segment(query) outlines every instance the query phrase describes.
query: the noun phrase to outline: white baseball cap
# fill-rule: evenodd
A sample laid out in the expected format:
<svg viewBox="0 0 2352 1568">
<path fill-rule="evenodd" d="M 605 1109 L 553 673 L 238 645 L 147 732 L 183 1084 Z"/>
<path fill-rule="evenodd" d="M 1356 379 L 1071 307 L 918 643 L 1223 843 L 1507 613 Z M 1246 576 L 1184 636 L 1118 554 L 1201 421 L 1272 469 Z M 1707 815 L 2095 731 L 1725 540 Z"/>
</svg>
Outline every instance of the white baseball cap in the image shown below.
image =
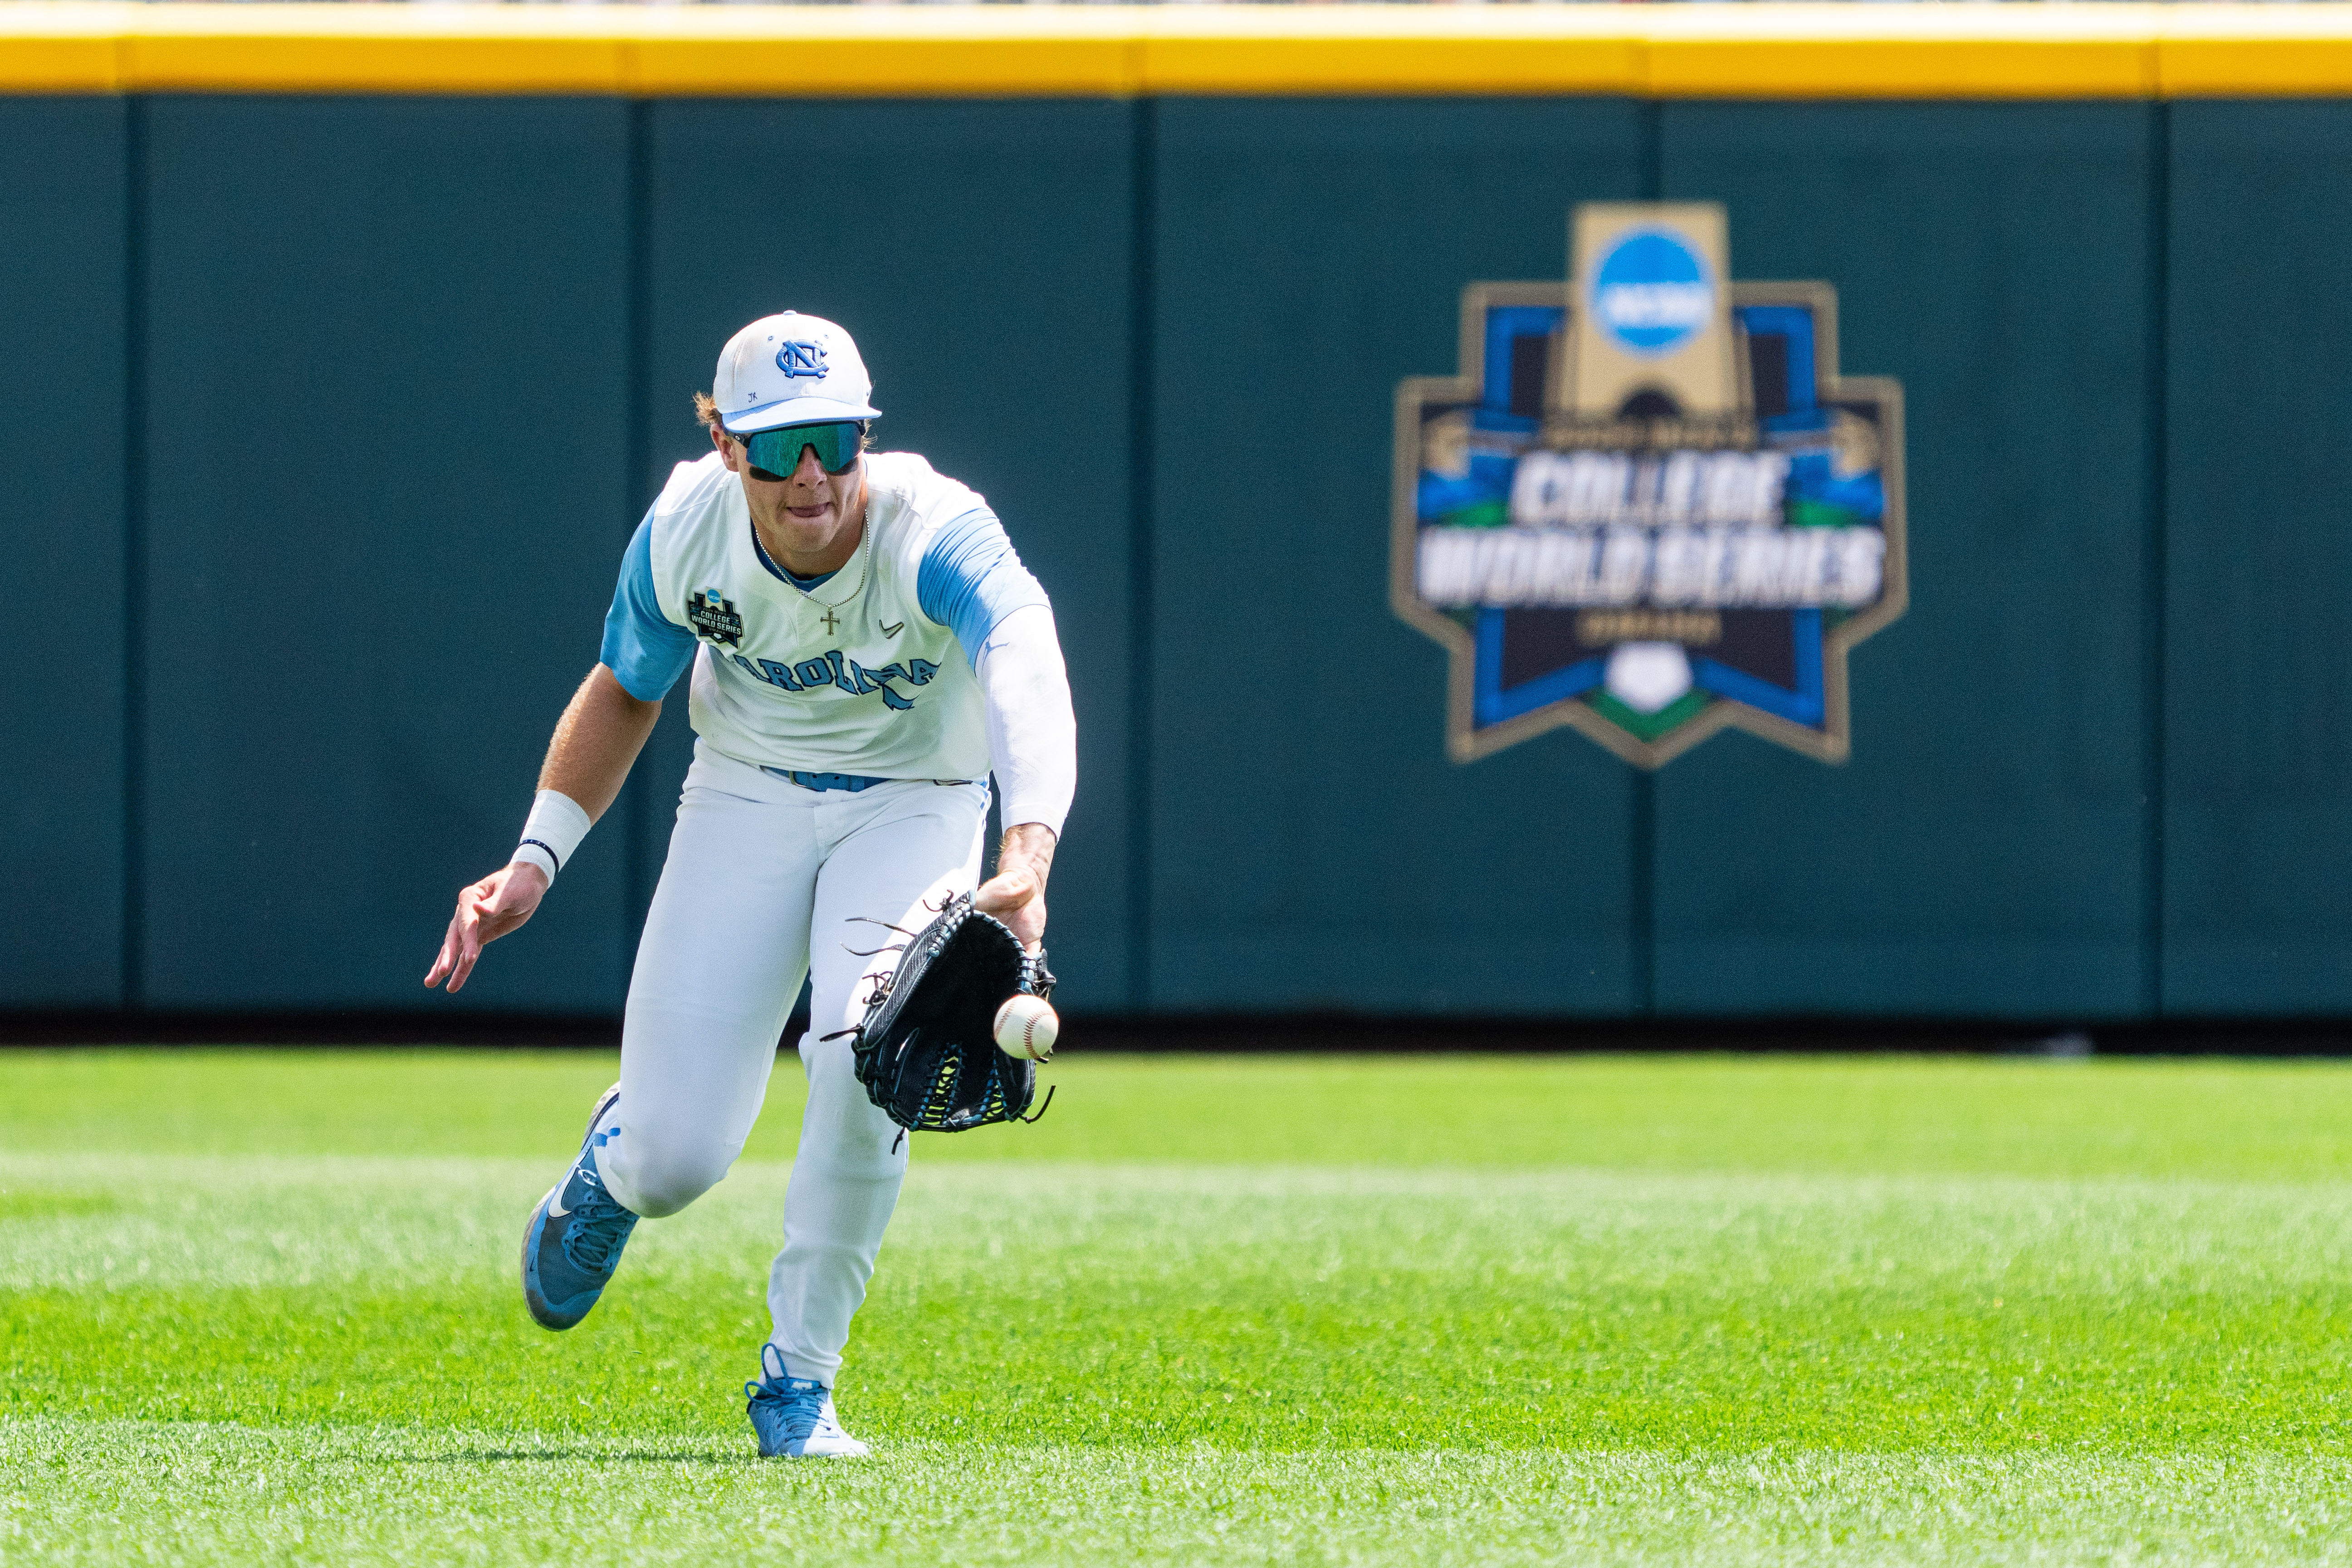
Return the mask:
<svg viewBox="0 0 2352 1568">
<path fill-rule="evenodd" d="M 728 342 L 718 362 L 713 394 L 725 428 L 733 435 L 744 435 L 796 425 L 876 417 L 880 412 L 868 405 L 872 383 L 851 336 L 836 323 L 817 317 L 787 311 L 761 318 L 742 328 Z"/>
</svg>

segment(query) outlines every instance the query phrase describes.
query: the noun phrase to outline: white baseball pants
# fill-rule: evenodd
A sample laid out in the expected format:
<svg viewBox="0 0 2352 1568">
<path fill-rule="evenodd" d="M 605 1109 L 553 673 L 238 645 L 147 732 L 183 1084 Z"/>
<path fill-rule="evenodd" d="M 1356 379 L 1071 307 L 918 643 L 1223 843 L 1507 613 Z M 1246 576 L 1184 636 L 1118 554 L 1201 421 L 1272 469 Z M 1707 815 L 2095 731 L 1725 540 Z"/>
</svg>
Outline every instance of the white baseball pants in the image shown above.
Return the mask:
<svg viewBox="0 0 2352 1568">
<path fill-rule="evenodd" d="M 862 956 L 905 940 L 876 921 L 918 931 L 945 897 L 976 885 L 989 804 L 985 784 L 898 781 L 855 793 L 810 791 L 696 743 L 667 860 L 638 950 L 625 1016 L 620 1096 L 605 1124 L 621 1133 L 599 1153 L 602 1171 L 615 1198 L 647 1219 L 675 1214 L 722 1179 L 740 1152 L 761 1106 L 780 1034 L 805 974 L 814 983 L 810 1029 L 798 1047 L 810 1089 L 769 1291 L 774 1343 L 790 1375 L 833 1384 L 904 1175 L 908 1145 L 856 1078 L 850 1038 L 823 1039 L 862 1018 L 871 973 L 897 964 L 897 952 Z"/>
</svg>

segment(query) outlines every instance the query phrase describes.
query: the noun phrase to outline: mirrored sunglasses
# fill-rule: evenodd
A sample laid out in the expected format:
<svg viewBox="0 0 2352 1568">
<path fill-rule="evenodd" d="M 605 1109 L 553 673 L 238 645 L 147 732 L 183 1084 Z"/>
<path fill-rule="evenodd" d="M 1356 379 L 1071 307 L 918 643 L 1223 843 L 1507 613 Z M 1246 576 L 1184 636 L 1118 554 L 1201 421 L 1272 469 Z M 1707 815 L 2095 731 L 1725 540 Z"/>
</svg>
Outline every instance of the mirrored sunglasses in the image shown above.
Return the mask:
<svg viewBox="0 0 2352 1568">
<path fill-rule="evenodd" d="M 743 437 L 753 478 L 772 481 L 785 479 L 798 468 L 803 449 L 814 449 L 820 466 L 828 473 L 842 474 L 854 465 L 863 447 L 866 426 L 859 421 L 837 421 L 761 431 Z"/>
</svg>

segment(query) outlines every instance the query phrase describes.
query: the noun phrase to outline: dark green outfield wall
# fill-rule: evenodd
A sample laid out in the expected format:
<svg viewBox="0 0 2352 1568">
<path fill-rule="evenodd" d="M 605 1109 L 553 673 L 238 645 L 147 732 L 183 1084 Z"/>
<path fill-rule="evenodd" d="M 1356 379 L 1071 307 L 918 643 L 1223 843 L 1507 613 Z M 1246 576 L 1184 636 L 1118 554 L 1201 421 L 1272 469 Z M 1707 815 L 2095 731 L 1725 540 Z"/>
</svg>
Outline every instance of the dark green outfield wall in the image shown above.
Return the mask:
<svg viewBox="0 0 2352 1568">
<path fill-rule="evenodd" d="M 875 366 L 887 437 L 986 491 L 1056 601 L 1081 712 L 1082 789 L 1055 880 L 1054 949 L 1074 1008 L 1586 1016 L 1817 1014 L 2070 1019 L 2352 1014 L 2351 503 L 2339 455 L 2352 405 L 2352 105 L 2320 103 L 1780 105 L 1525 100 L 802 102 L 162 97 L 0 100 L 0 540 L 15 567 L 0 734 L 0 1009 L 616 1011 L 688 745 L 677 713 L 549 908 L 454 1001 L 417 986 L 456 887 L 507 853 L 552 717 L 591 662 L 622 543 L 669 465 L 701 449 L 687 401 L 735 325 L 786 303 L 843 320 Z M 1840 289 L 1843 368 L 1899 376 L 1908 395 L 1912 610 L 1853 657 L 1853 762 L 1826 768 L 1743 735 L 1720 736 L 1648 777 L 1563 731 L 1464 768 L 1443 757 L 1444 655 L 1386 609 L 1390 415 L 1398 378 L 1454 370 L 1458 291 L 1470 280 L 1561 276 L 1572 203 L 1654 196 L 1726 201 L 1739 277 L 1827 279 Z M 777 172 L 831 166 L 856 176 L 835 193 Z"/>
</svg>

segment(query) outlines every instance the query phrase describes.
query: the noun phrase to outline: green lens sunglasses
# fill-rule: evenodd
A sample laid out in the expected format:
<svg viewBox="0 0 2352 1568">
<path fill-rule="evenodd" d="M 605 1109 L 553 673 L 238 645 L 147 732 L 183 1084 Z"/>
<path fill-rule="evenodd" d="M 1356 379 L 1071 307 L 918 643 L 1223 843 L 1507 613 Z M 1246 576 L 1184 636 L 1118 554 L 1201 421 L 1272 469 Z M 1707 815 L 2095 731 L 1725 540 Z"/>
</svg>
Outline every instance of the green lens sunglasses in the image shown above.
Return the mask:
<svg viewBox="0 0 2352 1568">
<path fill-rule="evenodd" d="M 786 479 L 797 468 L 803 448 L 813 448 L 822 468 L 830 474 L 845 473 L 856 460 L 864 446 L 866 425 L 858 421 L 838 421 L 761 431 L 740 438 L 745 446 L 752 477 L 772 482 Z"/>
</svg>

